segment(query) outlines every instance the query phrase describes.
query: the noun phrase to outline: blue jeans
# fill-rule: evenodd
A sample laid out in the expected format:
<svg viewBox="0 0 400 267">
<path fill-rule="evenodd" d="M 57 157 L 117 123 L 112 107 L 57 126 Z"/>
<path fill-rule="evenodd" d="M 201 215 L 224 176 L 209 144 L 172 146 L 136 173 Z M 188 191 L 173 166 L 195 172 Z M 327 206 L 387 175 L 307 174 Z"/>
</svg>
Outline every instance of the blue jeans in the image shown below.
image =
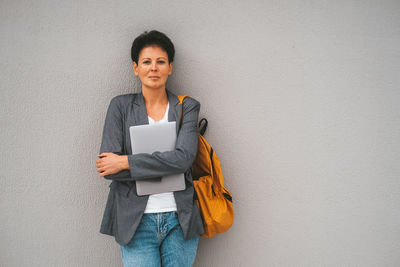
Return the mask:
<svg viewBox="0 0 400 267">
<path fill-rule="evenodd" d="M 174 210 L 173 212 L 153 213 L 148 213 L 144 214 L 138 227 L 131 241 L 127 245 L 121 246 L 122 261 L 125 267 L 129 267 L 133 266 L 138 267 L 143 266 L 147 267 L 172 266 L 177 266 L 181 267 L 192 266 L 196 255 L 199 235 L 189 240 L 184 240 L 184 236 L 178 220 L 177 214 Z"/>
</svg>

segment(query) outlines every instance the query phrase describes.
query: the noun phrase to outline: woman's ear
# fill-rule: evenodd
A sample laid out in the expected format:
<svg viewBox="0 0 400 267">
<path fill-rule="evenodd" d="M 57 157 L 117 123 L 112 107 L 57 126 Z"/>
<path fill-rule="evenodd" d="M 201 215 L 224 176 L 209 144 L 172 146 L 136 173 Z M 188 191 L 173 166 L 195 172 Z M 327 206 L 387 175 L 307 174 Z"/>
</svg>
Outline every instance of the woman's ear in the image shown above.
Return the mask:
<svg viewBox="0 0 400 267">
<path fill-rule="evenodd" d="M 169 75 L 173 74 L 172 73 L 173 67 L 173 63 L 172 61 L 169 65 Z"/>
<path fill-rule="evenodd" d="M 137 62 L 133 62 L 133 71 L 136 76 L 138 76 L 138 72 L 137 67 L 138 67 L 136 63 Z"/>
</svg>

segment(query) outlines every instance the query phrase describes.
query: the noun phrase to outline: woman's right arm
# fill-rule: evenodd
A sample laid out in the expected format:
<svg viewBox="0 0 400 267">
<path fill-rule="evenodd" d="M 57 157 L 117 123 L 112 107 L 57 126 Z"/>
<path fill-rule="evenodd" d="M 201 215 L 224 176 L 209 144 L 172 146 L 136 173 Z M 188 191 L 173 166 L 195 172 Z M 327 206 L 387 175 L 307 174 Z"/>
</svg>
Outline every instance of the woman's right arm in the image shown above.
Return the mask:
<svg viewBox="0 0 400 267">
<path fill-rule="evenodd" d="M 120 107 L 120 103 L 117 97 L 112 98 L 109 105 L 106 115 L 102 137 L 102 141 L 100 149 L 100 154 L 104 152 L 111 152 L 118 155 L 122 155 L 124 138 L 123 137 L 123 123 L 121 111 Z M 131 175 L 129 170 L 123 170 L 113 174 L 105 175 L 104 178 L 109 180 L 126 181 L 132 181 Z"/>
<path fill-rule="evenodd" d="M 186 98 L 183 103 L 182 125 L 177 137 L 176 146 L 173 151 L 155 152 L 151 154 L 147 153 L 141 153 L 133 155 L 128 155 L 129 168 L 110 175 L 105 175 L 104 178 L 109 180 L 126 181 L 132 181 L 142 179 L 146 179 L 184 172 L 190 168 L 197 154 L 198 136 L 196 124 L 197 124 L 200 107 L 200 103 L 194 99 L 190 98 Z M 111 152 L 122 156 L 124 139 L 123 136 L 123 121 L 120 106 L 120 102 L 116 96 L 111 101 L 107 113 L 104 128 L 100 153 L 107 152 Z"/>
</svg>

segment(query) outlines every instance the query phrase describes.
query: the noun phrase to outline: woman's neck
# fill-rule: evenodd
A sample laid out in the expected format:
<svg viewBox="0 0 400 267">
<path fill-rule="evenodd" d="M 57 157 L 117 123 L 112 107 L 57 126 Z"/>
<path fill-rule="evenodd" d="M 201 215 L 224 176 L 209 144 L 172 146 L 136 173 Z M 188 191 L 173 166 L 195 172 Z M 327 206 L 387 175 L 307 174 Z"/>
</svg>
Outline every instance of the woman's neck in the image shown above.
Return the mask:
<svg viewBox="0 0 400 267">
<path fill-rule="evenodd" d="M 149 107 L 156 105 L 164 105 L 168 103 L 168 99 L 165 87 L 163 88 L 156 89 L 150 88 L 142 88 L 142 94 L 143 94 L 146 106 Z"/>
</svg>

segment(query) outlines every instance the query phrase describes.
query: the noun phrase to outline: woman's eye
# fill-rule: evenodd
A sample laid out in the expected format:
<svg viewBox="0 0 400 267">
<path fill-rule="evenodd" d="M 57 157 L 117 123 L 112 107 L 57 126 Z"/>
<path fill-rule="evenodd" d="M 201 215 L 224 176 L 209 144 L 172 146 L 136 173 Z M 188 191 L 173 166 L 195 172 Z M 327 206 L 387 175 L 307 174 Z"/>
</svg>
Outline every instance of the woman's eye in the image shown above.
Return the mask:
<svg viewBox="0 0 400 267">
<path fill-rule="evenodd" d="M 162 64 L 166 62 L 164 61 L 159 61 L 159 63 L 163 63 Z"/>
<path fill-rule="evenodd" d="M 146 64 L 150 63 L 150 61 L 145 61 L 142 63 Z"/>
</svg>

